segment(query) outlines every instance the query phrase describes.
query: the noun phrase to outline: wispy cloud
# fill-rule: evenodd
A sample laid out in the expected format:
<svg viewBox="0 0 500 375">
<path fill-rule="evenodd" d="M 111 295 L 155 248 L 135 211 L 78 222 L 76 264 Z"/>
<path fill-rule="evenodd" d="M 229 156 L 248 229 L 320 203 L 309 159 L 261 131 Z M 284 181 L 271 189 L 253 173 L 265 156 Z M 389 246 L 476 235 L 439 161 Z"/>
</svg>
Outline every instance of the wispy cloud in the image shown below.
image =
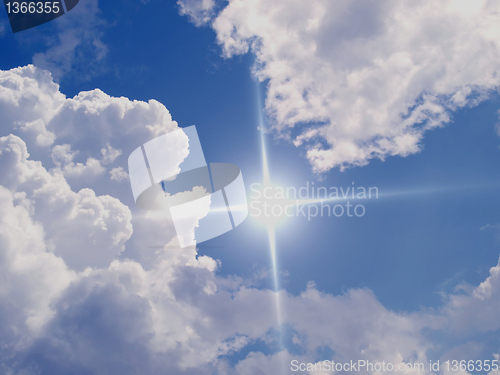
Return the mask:
<svg viewBox="0 0 500 375">
<path fill-rule="evenodd" d="M 45 39 L 46 51 L 37 53 L 33 56 L 33 63 L 38 67 L 49 70 L 57 81 L 71 72 L 81 80 L 88 79 L 93 75 L 103 71 L 102 61 L 106 57 L 108 50 L 106 44 L 102 41 L 103 29 L 105 22 L 100 16 L 100 10 L 98 6 L 98 0 L 82 1 L 72 10 L 65 15 L 52 22 L 57 31 L 56 36 Z"/>
<path fill-rule="evenodd" d="M 179 7 L 179 12 L 181 15 L 185 15 L 189 17 L 190 21 L 194 23 L 196 26 L 200 26 L 208 24 L 213 18 L 215 14 L 216 4 L 215 0 L 178 0 L 177 3 Z"/>
</svg>

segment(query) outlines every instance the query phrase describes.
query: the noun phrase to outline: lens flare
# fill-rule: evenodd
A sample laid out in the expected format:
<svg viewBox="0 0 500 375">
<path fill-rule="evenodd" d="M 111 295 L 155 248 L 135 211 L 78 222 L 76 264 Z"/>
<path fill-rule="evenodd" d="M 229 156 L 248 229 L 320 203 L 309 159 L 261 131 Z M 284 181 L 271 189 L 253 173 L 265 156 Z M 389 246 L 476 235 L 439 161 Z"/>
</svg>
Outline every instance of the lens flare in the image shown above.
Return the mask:
<svg viewBox="0 0 500 375">
<path fill-rule="evenodd" d="M 273 285 L 275 293 L 275 306 L 277 326 L 279 351 L 285 350 L 283 339 L 283 314 L 280 297 L 279 269 L 275 230 L 277 222 L 273 220 L 264 221 L 267 232 L 269 244 L 270 257 L 273 281 Z M 261 107 L 260 88 L 257 86 L 259 126 L 260 136 L 263 180 L 262 186 L 264 189 L 272 186 L 270 175 L 265 139 L 265 133 L 263 117 Z M 283 372 L 285 369 L 285 355 L 282 358 L 282 362 Z"/>
</svg>

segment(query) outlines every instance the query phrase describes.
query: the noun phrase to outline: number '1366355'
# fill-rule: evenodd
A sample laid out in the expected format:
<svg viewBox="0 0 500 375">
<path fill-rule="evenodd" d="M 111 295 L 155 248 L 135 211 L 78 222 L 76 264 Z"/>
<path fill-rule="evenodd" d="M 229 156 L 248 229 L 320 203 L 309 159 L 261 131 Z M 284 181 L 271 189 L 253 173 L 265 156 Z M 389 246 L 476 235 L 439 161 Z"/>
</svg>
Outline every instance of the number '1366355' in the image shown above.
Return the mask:
<svg viewBox="0 0 500 375">
<path fill-rule="evenodd" d="M 11 27 L 14 33 L 41 25 L 63 15 L 71 10 L 78 4 L 79 0 L 75 0 L 25 1 L 18 1 L 4 0 L 5 6 Z"/>
</svg>

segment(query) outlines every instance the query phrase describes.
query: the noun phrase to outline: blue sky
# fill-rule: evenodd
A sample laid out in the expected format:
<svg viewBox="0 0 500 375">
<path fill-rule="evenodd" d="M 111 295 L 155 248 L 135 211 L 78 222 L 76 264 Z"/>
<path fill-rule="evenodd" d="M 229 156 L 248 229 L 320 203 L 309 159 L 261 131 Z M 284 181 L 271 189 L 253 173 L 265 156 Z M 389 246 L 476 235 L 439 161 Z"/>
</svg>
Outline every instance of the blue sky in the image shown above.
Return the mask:
<svg viewBox="0 0 500 375">
<path fill-rule="evenodd" d="M 8 352 L 2 360 L 4 374 L 64 373 L 73 367 L 85 375 L 116 371 L 131 373 L 255 374 L 287 373 L 291 359 L 309 362 L 366 358 L 391 361 L 427 361 L 431 359 L 492 359 L 498 357 L 498 294 L 500 147 L 497 125 L 499 116 L 500 37 L 494 25 L 496 4 L 481 1 L 477 7 L 438 2 L 431 6 L 380 4 L 305 2 L 242 2 L 127 0 L 117 3 L 84 0 L 65 17 L 13 35 L 5 12 L 0 12 L 0 89 L 0 109 L 6 114 L 0 126 L 2 141 L 6 167 L 19 175 L 15 183 L 7 172 L 0 183 L 8 193 L 5 229 L 17 218 L 29 221 L 19 238 L 40 237 L 44 245 L 33 264 L 35 269 L 58 269 L 60 279 L 47 278 L 47 290 L 10 282 L 12 290 L 5 286 L 0 314 L 28 339 L 22 350 L 14 344 L 22 340 L 5 327 Z M 230 162 L 240 166 L 247 189 L 263 180 L 260 127 L 264 126 L 271 181 L 279 185 L 301 187 L 308 183 L 329 187 L 378 187 L 380 199 L 365 201 L 366 213 L 363 217 L 292 217 L 275 229 L 285 343 L 279 343 L 274 302 L 275 298 L 267 230 L 250 219 L 232 231 L 181 254 L 158 246 L 176 239 L 171 223 L 136 209 L 127 179 L 109 179 L 112 168 L 126 170 L 128 153 L 154 136 L 178 127 L 196 126 L 208 162 Z M 42 203 L 34 174 L 66 200 Z M 23 246 L 6 231 L 1 233 L 5 260 Z M 74 213 L 89 202 L 97 219 L 61 214 L 74 199 Z M 47 294 L 49 299 L 6 303 L 9 293 Z M 103 360 L 91 347 L 106 336 L 112 349 Z M 107 144 L 121 152 L 108 163 L 100 152 Z M 83 352 L 76 360 L 54 354 L 60 343 L 70 355 Z M 124 370 L 120 359 L 132 354 L 133 365 Z M 45 312 L 15 318 L 16 310 Z M 40 108 L 18 98 L 24 96 L 44 103 Z M 48 134 L 54 136 L 52 142 L 40 142 L 35 136 Z M 34 63 L 36 71 L 11 71 Z M 6 275 L 18 275 L 15 266 L 5 266 Z M 145 128 L 150 123 L 159 124 L 158 134 Z M 27 161 L 20 150 L 25 143 L 30 156 Z M 19 203 L 22 192 L 31 203 Z M 42 120 L 43 127 L 28 125 Z M 86 258 L 87 247 L 96 250 Z"/>
</svg>

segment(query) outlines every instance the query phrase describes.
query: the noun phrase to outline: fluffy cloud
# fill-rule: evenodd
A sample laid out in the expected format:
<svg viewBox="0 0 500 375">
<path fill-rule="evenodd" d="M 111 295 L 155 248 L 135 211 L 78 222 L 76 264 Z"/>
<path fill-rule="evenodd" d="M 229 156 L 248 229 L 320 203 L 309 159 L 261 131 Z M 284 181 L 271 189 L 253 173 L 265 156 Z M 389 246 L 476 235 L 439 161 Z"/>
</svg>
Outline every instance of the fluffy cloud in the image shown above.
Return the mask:
<svg viewBox="0 0 500 375">
<path fill-rule="evenodd" d="M 88 187 L 96 189 L 101 193 L 110 194 L 114 189 L 108 182 L 127 184 L 124 174 L 128 156 L 135 148 L 153 138 L 179 128 L 167 109 L 160 103 L 154 100 L 148 102 L 132 101 L 123 97 L 119 98 L 111 97 L 98 89 L 81 93 L 73 98 L 67 98 L 60 91 L 49 72 L 30 66 L 0 72 L 0 110 L 2 114 L 1 135 L 12 133 L 21 137 L 42 162 L 63 174 L 74 190 Z M 126 190 L 122 190 L 118 197 L 126 202 L 130 202 L 131 194 Z"/>
<path fill-rule="evenodd" d="M 310 362 L 326 359 L 346 361 L 360 358 L 401 363 L 412 361 L 427 362 L 430 352 L 444 358 L 453 352 L 454 359 L 471 353 L 473 347 L 475 357 L 488 358 L 499 348 L 474 344 L 479 335 L 498 331 L 496 315 L 500 290 L 500 264 L 492 268 L 489 279 L 469 291 L 445 296 L 441 308 L 410 313 L 389 311 L 368 289 L 349 290 L 338 296 L 319 292 L 312 282 L 298 295 L 258 288 L 253 282 L 236 276 L 224 278 L 218 275 L 219 262 L 207 256 L 200 256 L 194 247 L 179 250 L 173 224 L 164 212 L 137 211 L 134 207 L 129 186 L 124 183 L 126 158 L 131 151 L 149 139 L 177 128 L 165 107 L 157 102 L 133 102 L 125 98 L 113 98 L 98 90 L 83 92 L 70 100 L 61 94 L 48 73 L 30 66 L 0 73 L 0 109 L 7 114 L 1 119 L 0 156 L 0 328 L 0 372 L 7 374 L 119 373 L 124 374 L 252 374 L 287 373 L 291 359 Z M 281 303 L 287 350 L 276 351 L 278 319 L 275 312 L 277 297 Z M 88 160 L 95 160 L 106 172 L 91 178 L 87 175 L 74 175 L 68 171 L 92 165 Z M 39 142 L 41 135 L 51 134 L 52 142 Z M 436 335 L 451 343 L 441 345 Z M 327 347 L 331 354 L 318 354 Z M 36 127 L 24 126 L 39 121 Z M 452 340 L 460 335 L 458 344 Z"/>
<path fill-rule="evenodd" d="M 7 342 L 30 331 L 36 331 L 52 316 L 50 302 L 61 294 L 75 276 L 66 266 L 63 260 L 48 250 L 46 245 L 44 227 L 31 216 L 33 208 L 29 199 L 22 193 L 14 193 L 0 185 L 0 222 L 0 250 L 2 280 L 0 288 L 0 309 L 2 313 L 2 341 Z"/>
<path fill-rule="evenodd" d="M 88 158 L 85 164 L 81 163 L 74 163 L 73 159 L 79 153 L 71 151 L 71 147 L 68 143 L 63 145 L 56 145 L 52 150 L 52 159 L 55 165 L 62 170 L 63 174 L 68 178 L 91 179 L 103 174 L 105 170 L 100 161 L 93 158 Z M 107 159 L 108 155 L 104 155 L 103 159 Z"/>
<path fill-rule="evenodd" d="M 64 95 L 59 91 L 59 86 L 53 82 L 51 73 L 42 69 L 38 69 L 33 66 L 27 66 L 29 67 L 17 68 L 7 71 L 0 71 L 0 108 L 2 115 L 2 126 L 3 134 L 12 127 L 20 129 L 28 137 L 33 133 L 37 136 L 41 134 L 45 136 L 50 134 L 46 128 L 46 124 L 55 114 L 58 108 L 63 104 L 66 99 Z M 41 142 L 45 146 L 52 143 Z M 38 124 L 36 126 L 30 125 L 35 123 Z"/>
<path fill-rule="evenodd" d="M 446 325 L 455 332 L 459 332 L 463 334 L 469 334 L 472 332 L 480 332 L 497 331 L 500 327 L 500 323 L 497 318 L 500 307 L 500 263 L 497 266 L 490 269 L 490 276 L 477 287 L 472 290 L 470 294 L 464 294 L 453 295 L 448 297 L 448 302 L 444 310 L 444 315 L 448 317 Z"/>
<path fill-rule="evenodd" d="M 47 250 L 52 251 L 63 259 L 67 265 L 74 269 L 82 269 L 86 267 L 99 267 L 106 266 L 124 250 L 124 244 L 130 237 L 132 233 L 131 216 L 130 210 L 116 199 L 109 196 L 97 197 L 92 189 L 83 189 L 76 193 L 72 191 L 60 173 L 51 174 L 38 162 L 28 159 L 28 154 L 25 143 L 19 138 L 13 135 L 0 138 L 0 169 L 1 173 L 0 184 L 23 198 L 24 205 L 30 208 L 32 218 L 43 225 Z"/>
<path fill-rule="evenodd" d="M 128 179 L 129 177 L 128 173 L 122 168 L 124 167 L 116 167 L 109 171 L 111 180 L 119 182 Z"/>
<path fill-rule="evenodd" d="M 307 157 L 315 172 L 321 173 L 336 167 L 342 168 L 366 164 L 371 159 L 394 155 L 405 156 L 419 151 L 425 131 L 448 123 L 453 112 L 460 108 L 476 105 L 500 84 L 500 11 L 498 2 L 485 0 L 472 2 L 447 0 L 441 1 L 402 2 L 387 0 L 374 2 L 358 1 L 330 1 L 326 0 L 300 1 L 230 0 L 212 23 L 225 57 L 252 52 L 256 58 L 253 72 L 258 79 L 267 82 L 266 108 L 277 133 L 292 140 L 297 147 L 305 147 Z"/>
</svg>

